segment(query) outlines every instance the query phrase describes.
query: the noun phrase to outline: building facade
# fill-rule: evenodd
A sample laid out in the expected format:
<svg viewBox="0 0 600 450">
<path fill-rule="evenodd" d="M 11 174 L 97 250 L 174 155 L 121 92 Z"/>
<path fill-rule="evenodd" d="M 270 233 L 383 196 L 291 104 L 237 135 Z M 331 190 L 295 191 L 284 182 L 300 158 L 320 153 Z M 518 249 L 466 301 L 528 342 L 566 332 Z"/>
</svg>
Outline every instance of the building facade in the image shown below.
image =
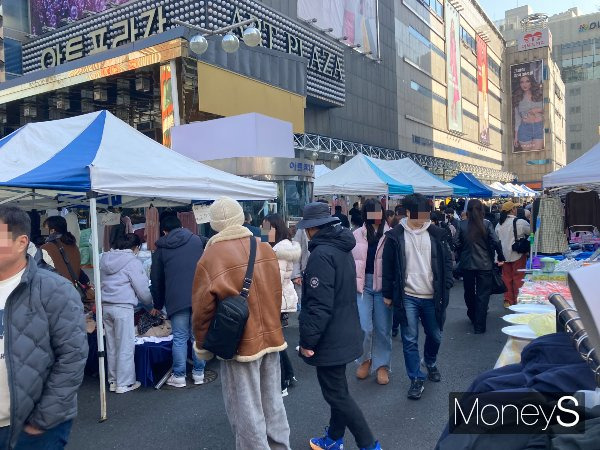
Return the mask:
<svg viewBox="0 0 600 450">
<path fill-rule="evenodd" d="M 552 57 L 558 66 L 565 84 L 566 116 L 566 136 L 567 162 L 573 161 L 597 144 L 600 138 L 600 110 L 598 106 L 600 99 L 600 13 L 580 15 L 577 8 L 572 8 L 564 12 L 548 17 L 548 27 L 552 35 Z M 516 36 L 519 30 L 518 23 L 534 11 L 528 6 L 505 11 L 505 20 L 498 24 L 503 31 L 508 45 L 515 44 Z"/>
<path fill-rule="evenodd" d="M 293 123 L 297 157 L 316 159 L 333 167 L 359 152 L 382 158 L 409 157 L 446 179 L 461 171 L 469 171 L 485 181 L 512 181 L 512 175 L 506 171 L 505 101 L 502 92 L 504 39 L 474 0 L 371 0 L 351 2 L 315 2 L 311 0 L 206 0 L 111 0 L 95 10 L 78 10 L 75 6 L 59 11 L 46 11 L 42 1 L 3 0 L 6 81 L 0 85 L 0 114 L 3 118 L 2 136 L 30 121 L 57 119 L 105 108 L 153 138 L 168 144 L 169 126 L 256 111 Z M 196 32 L 176 21 L 212 30 L 252 19 L 261 32 L 263 41 L 254 49 L 241 44 L 238 51 L 229 55 L 220 48 L 220 38 L 212 38 L 207 52 L 199 56 L 189 49 L 189 40 Z M 173 88 L 165 102 L 165 85 Z M 326 11 L 324 4 L 331 3 L 335 9 Z M 241 36 L 242 26 L 232 31 Z"/>
</svg>

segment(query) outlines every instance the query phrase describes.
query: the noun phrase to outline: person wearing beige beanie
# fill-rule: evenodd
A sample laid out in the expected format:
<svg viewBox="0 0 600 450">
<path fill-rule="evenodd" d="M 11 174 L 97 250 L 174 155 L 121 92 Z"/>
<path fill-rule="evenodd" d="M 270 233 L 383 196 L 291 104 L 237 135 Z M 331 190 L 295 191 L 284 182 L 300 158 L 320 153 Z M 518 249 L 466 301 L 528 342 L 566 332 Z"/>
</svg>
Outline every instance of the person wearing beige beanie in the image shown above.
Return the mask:
<svg viewBox="0 0 600 450">
<path fill-rule="evenodd" d="M 247 300 L 249 315 L 236 355 L 231 360 L 221 361 L 221 375 L 223 395 L 226 411 L 235 437 L 237 449 L 269 449 L 288 450 L 290 432 L 280 387 L 280 371 L 279 352 L 286 349 L 287 345 L 284 339 L 280 319 L 282 296 L 282 287 L 277 257 L 269 244 L 259 242 L 257 246 L 252 282 Z M 203 348 L 205 338 L 220 301 L 240 294 L 248 265 L 251 239 L 256 239 L 244 225 L 244 212 L 238 201 L 222 196 L 210 206 L 210 225 L 218 233 L 210 239 L 196 269 L 193 291 L 192 307 L 193 311 L 192 320 L 195 339 L 194 350 L 200 359 L 210 360 L 214 355 Z M 255 411 L 247 405 L 259 405 Z"/>
</svg>

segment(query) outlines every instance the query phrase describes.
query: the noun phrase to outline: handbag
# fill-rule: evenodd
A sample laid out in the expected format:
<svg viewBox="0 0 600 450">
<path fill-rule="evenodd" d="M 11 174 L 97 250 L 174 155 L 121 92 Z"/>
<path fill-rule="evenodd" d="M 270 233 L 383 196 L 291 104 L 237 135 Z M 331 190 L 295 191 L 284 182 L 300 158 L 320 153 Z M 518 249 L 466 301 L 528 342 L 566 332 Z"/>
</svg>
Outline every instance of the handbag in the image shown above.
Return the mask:
<svg viewBox="0 0 600 450">
<path fill-rule="evenodd" d="M 88 290 L 93 291 L 89 285 L 85 285 L 80 282 L 80 277 L 75 275 L 75 273 L 70 263 L 70 261 L 63 247 L 55 240 L 51 242 L 53 242 L 58 248 L 69 273 L 73 282 L 75 288 L 79 294 L 82 302 L 85 303 L 91 299 L 88 296 Z"/>
<path fill-rule="evenodd" d="M 522 254 L 526 254 L 530 252 L 531 245 L 528 238 L 524 237 L 517 239 L 517 232 L 516 223 L 518 219 L 513 219 L 513 230 L 515 241 L 512 246 L 512 250 L 518 253 Z"/>
<path fill-rule="evenodd" d="M 492 294 L 502 294 L 506 292 L 507 288 L 502 278 L 501 267 L 494 265 L 492 272 Z"/>
<path fill-rule="evenodd" d="M 250 239 L 250 251 L 249 260 L 241 291 L 239 295 L 228 297 L 218 303 L 215 315 L 211 323 L 203 344 L 203 348 L 211 352 L 220 358 L 226 360 L 232 359 L 237 352 L 246 324 L 249 314 L 249 310 L 247 300 L 252 282 L 257 247 L 256 238 L 252 236 Z"/>
</svg>

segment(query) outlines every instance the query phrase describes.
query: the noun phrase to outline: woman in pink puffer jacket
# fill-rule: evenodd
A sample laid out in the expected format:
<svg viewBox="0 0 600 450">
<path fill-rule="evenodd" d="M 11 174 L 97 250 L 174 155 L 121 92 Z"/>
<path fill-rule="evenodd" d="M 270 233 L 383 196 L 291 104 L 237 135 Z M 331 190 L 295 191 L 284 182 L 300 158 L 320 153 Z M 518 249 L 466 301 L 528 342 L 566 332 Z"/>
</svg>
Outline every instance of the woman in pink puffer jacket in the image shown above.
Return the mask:
<svg viewBox="0 0 600 450">
<path fill-rule="evenodd" d="M 361 326 L 365 334 L 363 347 L 364 351 L 356 374 L 359 379 L 366 379 L 372 371 L 377 371 L 377 382 L 382 385 L 388 384 L 391 359 L 391 352 L 392 342 L 391 333 L 393 316 L 392 307 L 385 304 L 382 293 L 382 265 L 383 245 L 386 239 L 385 234 L 390 228 L 384 220 L 381 205 L 374 199 L 369 199 L 364 204 L 362 210 L 364 225 L 353 232 L 356 241 L 356 245 L 352 252 L 356 264 L 357 282 L 357 302 L 359 311 Z"/>
</svg>

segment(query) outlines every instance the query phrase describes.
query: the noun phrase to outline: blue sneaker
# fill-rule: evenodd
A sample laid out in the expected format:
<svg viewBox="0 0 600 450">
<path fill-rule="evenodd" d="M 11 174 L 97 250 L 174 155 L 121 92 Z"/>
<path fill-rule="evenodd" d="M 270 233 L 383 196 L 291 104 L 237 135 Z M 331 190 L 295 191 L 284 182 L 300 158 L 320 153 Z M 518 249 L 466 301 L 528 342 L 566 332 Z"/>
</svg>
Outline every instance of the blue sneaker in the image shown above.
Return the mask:
<svg viewBox="0 0 600 450">
<path fill-rule="evenodd" d="M 343 450 L 344 446 L 343 445 L 343 437 L 335 441 L 328 436 L 328 428 L 325 429 L 326 433 L 324 437 L 311 438 L 310 445 L 312 450 Z"/>
<path fill-rule="evenodd" d="M 359 449 L 362 450 L 382 450 L 382 449 L 378 441 L 376 441 L 374 446 L 368 448 Z"/>
</svg>

